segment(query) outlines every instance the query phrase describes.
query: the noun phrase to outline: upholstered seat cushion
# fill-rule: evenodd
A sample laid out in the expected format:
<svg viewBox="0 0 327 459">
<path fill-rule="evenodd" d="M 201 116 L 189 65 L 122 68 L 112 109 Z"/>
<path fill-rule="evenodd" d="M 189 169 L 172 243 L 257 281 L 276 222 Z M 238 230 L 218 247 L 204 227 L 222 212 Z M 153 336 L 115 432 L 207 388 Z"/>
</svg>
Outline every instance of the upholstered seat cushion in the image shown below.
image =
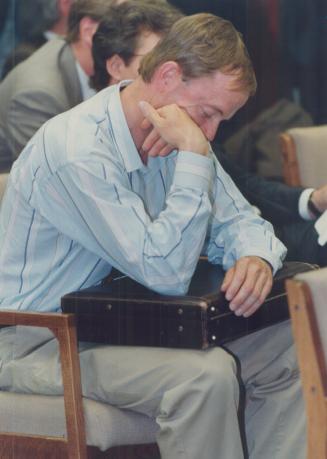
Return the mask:
<svg viewBox="0 0 327 459">
<path fill-rule="evenodd" d="M 151 443 L 155 442 L 155 435 L 158 427 L 154 419 L 126 410 L 121 410 L 109 405 L 83 398 L 86 426 L 87 444 L 105 450 L 113 446 L 120 445 Z M 0 431 L 5 432 L 14 432 L 41 435 L 65 436 L 66 432 L 64 412 L 64 401 L 62 396 L 51 396 L 19 394 L 0 391 Z"/>
</svg>

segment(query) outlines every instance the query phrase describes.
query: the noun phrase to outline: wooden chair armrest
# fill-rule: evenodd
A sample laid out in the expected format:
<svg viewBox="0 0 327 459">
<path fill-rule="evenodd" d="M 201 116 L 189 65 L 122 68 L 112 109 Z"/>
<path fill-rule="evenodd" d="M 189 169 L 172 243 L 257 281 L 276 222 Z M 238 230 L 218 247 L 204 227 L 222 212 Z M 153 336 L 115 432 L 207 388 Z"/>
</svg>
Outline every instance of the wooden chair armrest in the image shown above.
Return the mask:
<svg viewBox="0 0 327 459">
<path fill-rule="evenodd" d="M 294 186 L 300 186 L 301 182 L 297 157 L 296 152 L 296 147 L 292 136 L 285 132 L 279 135 L 280 145 L 282 157 L 282 165 L 284 181 L 287 185 Z"/>
<path fill-rule="evenodd" d="M 0 310 L 0 325 L 4 325 L 11 326 L 19 325 L 32 326 L 43 327 L 51 329 L 56 329 L 62 327 L 75 326 L 75 321 L 74 314 L 54 313 L 32 312 L 21 311 L 11 310 Z"/>
<path fill-rule="evenodd" d="M 75 314 L 31 312 L 27 312 L 2 310 L 0 313 L 0 325 L 11 326 L 17 325 L 43 327 L 50 329 L 58 340 L 60 353 L 62 372 L 63 385 L 68 445 L 68 458 L 87 459 L 84 416 L 83 410 L 80 369 L 75 319 Z"/>
</svg>

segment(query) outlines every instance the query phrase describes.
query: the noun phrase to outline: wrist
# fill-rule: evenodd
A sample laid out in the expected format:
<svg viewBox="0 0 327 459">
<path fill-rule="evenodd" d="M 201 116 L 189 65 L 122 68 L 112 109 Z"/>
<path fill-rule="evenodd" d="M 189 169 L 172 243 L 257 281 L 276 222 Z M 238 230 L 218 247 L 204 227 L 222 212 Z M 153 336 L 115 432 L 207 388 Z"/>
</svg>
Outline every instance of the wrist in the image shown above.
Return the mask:
<svg viewBox="0 0 327 459">
<path fill-rule="evenodd" d="M 204 142 L 197 142 L 199 143 L 194 142 L 186 141 L 182 143 L 178 146 L 178 150 L 181 151 L 188 151 L 204 156 L 208 156 L 209 152 L 209 145 L 208 141 L 205 140 Z"/>
<path fill-rule="evenodd" d="M 322 214 L 323 212 L 319 206 L 319 200 L 318 202 L 316 198 L 317 196 L 317 190 L 314 190 L 309 197 L 308 204 L 308 208 L 310 212 L 314 217 L 319 218 Z"/>
</svg>

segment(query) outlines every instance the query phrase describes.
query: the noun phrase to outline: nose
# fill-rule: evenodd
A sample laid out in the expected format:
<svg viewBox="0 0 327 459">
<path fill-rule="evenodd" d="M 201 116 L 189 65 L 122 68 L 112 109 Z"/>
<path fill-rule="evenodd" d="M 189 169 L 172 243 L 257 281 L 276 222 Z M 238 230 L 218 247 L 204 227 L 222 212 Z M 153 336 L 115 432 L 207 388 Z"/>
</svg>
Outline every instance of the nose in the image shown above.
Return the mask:
<svg viewBox="0 0 327 459">
<path fill-rule="evenodd" d="M 209 141 L 212 141 L 214 138 L 218 129 L 220 123 L 220 119 L 209 119 L 205 121 L 201 127 L 204 134 Z"/>
</svg>

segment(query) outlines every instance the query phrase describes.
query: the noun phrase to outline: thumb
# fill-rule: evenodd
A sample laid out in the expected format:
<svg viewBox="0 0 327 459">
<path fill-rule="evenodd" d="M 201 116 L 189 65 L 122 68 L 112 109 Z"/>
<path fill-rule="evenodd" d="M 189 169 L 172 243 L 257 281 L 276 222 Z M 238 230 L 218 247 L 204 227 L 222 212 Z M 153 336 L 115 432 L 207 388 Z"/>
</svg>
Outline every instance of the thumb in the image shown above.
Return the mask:
<svg viewBox="0 0 327 459">
<path fill-rule="evenodd" d="M 152 125 L 156 126 L 160 120 L 160 116 L 157 112 L 148 102 L 144 101 L 140 101 L 138 104 L 142 113 L 147 120 L 151 122 Z"/>
</svg>

